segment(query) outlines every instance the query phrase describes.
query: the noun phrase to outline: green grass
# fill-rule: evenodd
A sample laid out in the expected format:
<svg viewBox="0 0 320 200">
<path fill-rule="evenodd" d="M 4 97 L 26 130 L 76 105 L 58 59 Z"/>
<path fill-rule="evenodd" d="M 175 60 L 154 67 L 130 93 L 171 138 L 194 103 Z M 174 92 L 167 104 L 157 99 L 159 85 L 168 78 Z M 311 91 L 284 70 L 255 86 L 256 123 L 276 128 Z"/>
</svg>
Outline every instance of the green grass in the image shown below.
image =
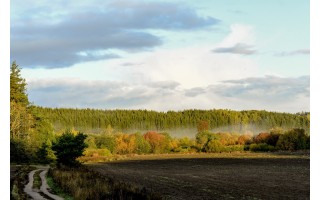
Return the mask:
<svg viewBox="0 0 320 200">
<path fill-rule="evenodd" d="M 33 189 L 40 189 L 42 182 L 39 174 L 43 171 L 40 170 L 38 171 L 36 171 L 33 177 L 34 178 L 33 185 Z"/>
<path fill-rule="evenodd" d="M 72 196 L 66 192 L 56 184 L 51 176 L 47 175 L 46 178 L 48 184 L 51 190 L 51 194 L 52 193 L 64 198 L 66 200 L 74 200 Z"/>
</svg>

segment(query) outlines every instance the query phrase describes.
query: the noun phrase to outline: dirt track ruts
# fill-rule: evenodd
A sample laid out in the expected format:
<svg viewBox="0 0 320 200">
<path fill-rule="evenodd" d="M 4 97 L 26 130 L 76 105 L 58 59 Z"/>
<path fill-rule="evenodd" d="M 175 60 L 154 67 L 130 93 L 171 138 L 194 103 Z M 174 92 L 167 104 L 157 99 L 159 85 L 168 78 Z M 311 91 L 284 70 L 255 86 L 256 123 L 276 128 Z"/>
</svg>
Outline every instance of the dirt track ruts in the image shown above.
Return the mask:
<svg viewBox="0 0 320 200">
<path fill-rule="evenodd" d="M 45 200 L 48 198 L 43 197 L 38 191 L 32 188 L 33 186 L 34 176 L 35 172 L 39 171 L 43 170 L 42 171 L 40 174 L 40 176 L 42 184 L 40 188 L 40 191 L 52 199 L 57 200 L 63 200 L 63 198 L 59 196 L 53 194 L 48 191 L 49 187 L 48 185 L 45 177 L 47 172 L 48 172 L 48 167 L 44 167 L 42 166 L 40 167 L 38 166 L 39 169 L 34 170 L 29 173 L 29 183 L 25 186 L 24 191 L 27 194 L 32 198 L 36 200 Z"/>
</svg>

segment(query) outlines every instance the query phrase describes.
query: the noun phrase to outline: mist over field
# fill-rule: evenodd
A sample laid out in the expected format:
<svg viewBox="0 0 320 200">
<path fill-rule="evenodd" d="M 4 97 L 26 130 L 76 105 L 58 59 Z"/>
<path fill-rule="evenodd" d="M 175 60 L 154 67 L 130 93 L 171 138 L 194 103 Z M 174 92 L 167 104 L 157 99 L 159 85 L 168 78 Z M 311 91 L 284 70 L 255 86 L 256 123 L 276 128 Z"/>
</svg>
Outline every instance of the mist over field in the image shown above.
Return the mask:
<svg viewBox="0 0 320 200">
<path fill-rule="evenodd" d="M 248 134 L 257 135 L 262 132 L 266 132 L 270 130 L 270 129 L 259 126 L 257 125 L 251 124 L 244 127 L 240 125 L 233 125 L 225 126 L 214 128 L 209 130 L 210 132 L 217 133 L 221 132 L 222 133 L 227 133 Z M 175 128 L 175 129 L 155 130 L 135 130 L 123 131 L 126 133 L 134 133 L 136 132 L 145 133 L 149 131 L 152 131 L 165 132 L 170 134 L 170 136 L 180 138 L 184 137 L 195 138 L 195 137 L 197 133 L 197 128 Z"/>
<path fill-rule="evenodd" d="M 194 128 L 182 128 L 160 129 L 128 129 L 120 130 L 114 129 L 115 132 L 120 132 L 128 134 L 136 133 L 140 133 L 142 134 L 146 133 L 150 131 L 153 131 L 161 133 L 168 133 L 171 137 L 176 138 L 181 138 L 186 137 L 191 138 L 195 138 L 196 135 L 198 131 L 196 127 Z M 249 134 L 254 136 L 260 134 L 258 133 L 266 132 L 270 131 L 270 128 L 268 128 L 261 126 L 253 124 L 249 124 L 243 127 L 240 123 L 239 125 L 235 125 L 223 126 L 211 129 L 209 131 L 213 133 L 220 133 L 243 134 Z M 98 134 L 104 131 L 106 129 L 98 128 L 96 129 L 88 130 L 89 132 Z"/>
</svg>

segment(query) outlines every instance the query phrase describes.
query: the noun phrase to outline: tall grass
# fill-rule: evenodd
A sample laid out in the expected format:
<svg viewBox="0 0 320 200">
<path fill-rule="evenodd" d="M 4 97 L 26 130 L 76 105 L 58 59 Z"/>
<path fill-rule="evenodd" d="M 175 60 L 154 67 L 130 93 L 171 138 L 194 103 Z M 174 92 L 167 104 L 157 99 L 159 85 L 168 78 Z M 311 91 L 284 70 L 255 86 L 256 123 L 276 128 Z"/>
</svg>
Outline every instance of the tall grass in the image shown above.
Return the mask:
<svg viewBox="0 0 320 200">
<path fill-rule="evenodd" d="M 53 181 L 53 179 L 50 175 L 49 173 L 46 177 L 46 179 L 47 183 L 50 188 L 50 192 L 59 196 L 63 198 L 65 199 L 63 200 L 73 200 L 72 196 L 71 195 L 67 193 Z"/>
<path fill-rule="evenodd" d="M 74 200 L 80 200 L 87 199 L 85 200 L 113 199 L 117 200 L 130 199 L 162 199 L 157 195 L 149 192 L 145 189 L 140 189 L 132 185 L 126 183 L 120 182 L 116 182 L 104 176 L 97 172 L 92 171 L 83 166 L 79 168 L 57 168 L 49 170 L 49 174 L 53 179 L 55 183 L 65 190 L 65 192 L 69 193 L 73 196 Z"/>
<path fill-rule="evenodd" d="M 33 188 L 36 189 L 40 189 L 42 182 L 40 177 L 40 173 L 43 171 L 40 170 L 38 171 L 36 171 L 33 177 L 34 177 L 33 184 Z"/>
</svg>

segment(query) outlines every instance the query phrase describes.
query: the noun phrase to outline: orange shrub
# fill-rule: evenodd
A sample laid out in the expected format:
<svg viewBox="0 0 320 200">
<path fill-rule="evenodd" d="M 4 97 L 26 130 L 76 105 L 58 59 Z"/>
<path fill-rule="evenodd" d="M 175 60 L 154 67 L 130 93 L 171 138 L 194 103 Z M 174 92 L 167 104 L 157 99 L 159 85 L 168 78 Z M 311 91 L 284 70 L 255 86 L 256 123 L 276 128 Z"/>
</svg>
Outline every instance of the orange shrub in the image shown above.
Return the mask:
<svg viewBox="0 0 320 200">
<path fill-rule="evenodd" d="M 168 151 L 170 145 L 170 141 L 168 140 L 164 134 L 161 134 L 154 131 L 150 131 L 145 134 L 144 135 L 145 140 L 148 141 L 151 147 L 152 154 L 153 153 L 163 153 L 167 151 Z"/>
<path fill-rule="evenodd" d="M 252 141 L 252 136 L 248 134 L 244 134 L 244 135 L 239 136 L 238 140 L 238 144 L 241 145 L 250 144 Z"/>
<path fill-rule="evenodd" d="M 270 133 L 269 133 L 264 132 L 260 133 L 256 136 L 253 138 L 253 142 L 258 144 L 259 143 L 267 143 L 270 137 Z"/>
</svg>

